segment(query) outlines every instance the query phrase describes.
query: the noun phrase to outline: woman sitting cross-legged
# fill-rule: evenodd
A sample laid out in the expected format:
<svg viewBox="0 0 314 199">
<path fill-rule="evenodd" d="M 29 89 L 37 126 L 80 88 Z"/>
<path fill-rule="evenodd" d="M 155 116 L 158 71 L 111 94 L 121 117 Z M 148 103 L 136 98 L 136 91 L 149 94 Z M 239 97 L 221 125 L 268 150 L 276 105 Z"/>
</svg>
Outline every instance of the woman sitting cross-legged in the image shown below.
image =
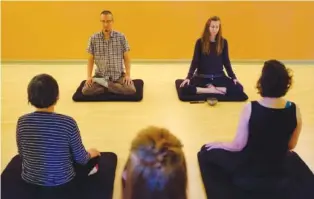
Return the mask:
<svg viewBox="0 0 314 199">
<path fill-rule="evenodd" d="M 213 94 L 225 96 L 230 101 L 244 101 L 248 99 L 248 97 L 244 92 L 243 87 L 238 80 L 232 68 L 229 57 L 228 42 L 222 35 L 221 21 L 219 17 L 215 16 L 210 18 L 209 18 L 205 25 L 202 37 L 196 41 L 193 58 L 187 77 L 180 85 L 183 95 L 208 94 Z M 225 75 L 224 68 L 226 69 L 228 76 Z"/>
<path fill-rule="evenodd" d="M 243 199 L 248 198 L 287 199 L 314 198 L 313 187 L 314 189 L 314 175 L 308 167 L 296 153 L 291 151 L 296 147 L 301 130 L 302 122 L 300 111 L 298 107 L 295 103 L 283 98 L 286 94 L 291 86 L 292 80 L 292 76 L 289 71 L 282 63 L 276 60 L 265 61 L 262 73 L 257 83 L 257 87 L 262 98 L 257 101 L 253 101 L 245 106 L 241 115 L 237 132 L 235 138 L 231 143 L 215 142 L 204 145 L 198 155 L 199 164 L 202 175 L 204 185 L 209 198 L 216 199 L 221 198 L 225 199 L 232 198 L 239 198 Z"/>
<path fill-rule="evenodd" d="M 166 129 L 151 126 L 140 131 L 136 138 L 132 141 L 129 158 L 125 167 L 122 178 L 123 192 L 123 199 L 187 199 L 186 190 L 187 192 L 187 172 L 186 163 L 181 142 L 172 134 Z"/>
<path fill-rule="evenodd" d="M 19 155 L 22 161 L 22 170 L 21 177 L 30 190 L 36 190 L 36 195 L 40 198 L 70 198 L 78 192 L 79 186 L 83 185 L 88 176 L 97 172 L 97 166 L 100 154 L 96 149 L 91 149 L 86 151 L 82 143 L 79 129 L 76 122 L 72 117 L 62 114 L 56 113 L 54 109 L 59 98 L 59 87 L 57 81 L 51 76 L 47 74 L 41 74 L 32 78 L 28 86 L 28 102 L 35 107 L 36 111 L 24 115 L 19 118 L 17 123 L 16 138 Z"/>
</svg>

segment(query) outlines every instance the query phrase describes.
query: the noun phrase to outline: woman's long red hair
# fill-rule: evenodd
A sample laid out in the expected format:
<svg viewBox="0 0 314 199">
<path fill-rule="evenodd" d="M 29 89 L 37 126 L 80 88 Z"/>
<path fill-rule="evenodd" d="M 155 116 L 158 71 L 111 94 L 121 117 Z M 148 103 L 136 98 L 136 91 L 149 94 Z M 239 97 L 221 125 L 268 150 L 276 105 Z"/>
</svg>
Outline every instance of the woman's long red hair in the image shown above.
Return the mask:
<svg viewBox="0 0 314 199">
<path fill-rule="evenodd" d="M 210 53 L 210 44 L 211 46 L 210 39 L 210 33 L 209 28 L 212 21 L 219 21 L 221 22 L 220 18 L 217 16 L 213 16 L 208 19 L 205 25 L 201 40 L 202 46 L 202 52 L 207 55 Z M 220 22 L 219 29 L 219 30 L 216 36 L 216 51 L 218 55 L 222 53 L 224 45 L 222 34 L 222 31 L 221 24 Z"/>
</svg>

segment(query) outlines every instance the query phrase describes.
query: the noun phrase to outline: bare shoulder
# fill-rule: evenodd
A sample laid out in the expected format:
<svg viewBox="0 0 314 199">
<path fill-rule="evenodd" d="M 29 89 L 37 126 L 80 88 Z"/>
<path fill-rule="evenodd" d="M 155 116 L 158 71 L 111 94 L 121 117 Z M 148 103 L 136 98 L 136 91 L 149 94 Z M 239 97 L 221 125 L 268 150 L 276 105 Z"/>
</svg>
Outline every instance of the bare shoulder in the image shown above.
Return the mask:
<svg viewBox="0 0 314 199">
<path fill-rule="evenodd" d="M 297 119 L 300 119 L 301 117 L 301 112 L 300 108 L 296 103 L 291 101 L 287 101 L 287 102 L 291 102 L 289 103 L 295 107 L 295 110 Z"/>
<path fill-rule="evenodd" d="M 251 114 L 252 106 L 252 102 L 250 102 L 246 103 L 243 107 L 242 112 L 242 116 L 246 118 L 249 118 Z"/>
<path fill-rule="evenodd" d="M 246 110 L 251 110 L 252 104 L 252 102 L 248 102 L 244 104 L 243 109 Z"/>
<path fill-rule="evenodd" d="M 299 106 L 295 104 L 296 114 L 296 116 L 299 122 L 300 121 L 301 123 L 301 111 Z"/>
</svg>

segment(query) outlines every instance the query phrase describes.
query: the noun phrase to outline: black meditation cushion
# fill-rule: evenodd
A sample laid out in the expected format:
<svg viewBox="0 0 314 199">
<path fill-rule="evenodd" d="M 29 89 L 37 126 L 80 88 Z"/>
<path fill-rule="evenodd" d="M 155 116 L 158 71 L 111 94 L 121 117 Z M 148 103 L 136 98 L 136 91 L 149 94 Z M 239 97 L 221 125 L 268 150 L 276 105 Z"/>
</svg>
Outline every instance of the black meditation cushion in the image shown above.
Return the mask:
<svg viewBox="0 0 314 199">
<path fill-rule="evenodd" d="M 128 101 L 132 102 L 141 101 L 143 97 L 143 88 L 144 84 L 143 80 L 139 79 L 134 79 L 133 81 L 136 89 L 136 93 L 132 95 L 125 95 L 110 93 L 106 93 L 93 96 L 89 96 L 83 95 L 82 90 L 83 86 L 84 88 L 85 82 L 87 80 L 82 81 L 76 91 L 73 95 L 72 97 L 73 101 L 78 102 L 88 102 L 93 101 L 91 102 L 111 101 Z"/>
<path fill-rule="evenodd" d="M 77 190 L 75 194 L 74 198 L 87 199 L 93 198 L 94 199 L 112 199 L 114 184 L 115 175 L 117 163 L 117 157 L 115 153 L 109 152 L 102 152 L 98 163 L 99 167 L 98 172 L 88 177 L 88 180 L 81 189 Z M 20 156 L 16 155 L 9 163 L 1 175 L 1 199 L 37 199 L 50 198 L 48 192 L 43 193 L 38 188 L 23 181 L 21 177 L 22 167 L 22 162 Z M 67 198 L 72 199 L 73 196 L 64 196 Z"/>
<path fill-rule="evenodd" d="M 243 182 L 239 183 L 239 179 L 234 179 L 233 175 L 226 170 L 223 166 L 218 166 L 218 164 L 210 163 L 206 160 L 206 152 L 204 153 L 200 152 L 198 155 L 201 175 L 207 197 L 213 199 L 287 199 L 307 199 L 314 198 L 314 174 L 296 152 L 289 152 L 285 164 L 285 168 L 288 175 L 280 177 L 265 176 L 259 177 L 241 177 Z M 218 154 L 224 154 L 223 150 L 212 151 L 214 157 L 221 162 L 223 162 L 222 157 Z M 231 160 L 229 164 L 234 164 Z M 233 156 L 235 154 L 228 153 Z M 264 183 L 260 183 L 262 179 Z M 227 165 L 229 163 L 225 161 Z"/>
<path fill-rule="evenodd" d="M 240 102 L 241 101 L 246 101 L 248 98 L 244 92 L 243 95 L 244 96 L 229 96 L 218 94 L 199 94 L 191 95 L 183 94 L 183 93 L 180 87 L 181 83 L 185 80 L 183 79 L 177 79 L 176 81 L 175 79 L 176 92 L 177 90 L 178 98 L 182 101 L 186 102 L 201 101 L 206 101 L 207 98 L 215 98 L 219 101 L 226 101 L 224 102 L 232 101 L 236 102 L 236 101 Z"/>
</svg>

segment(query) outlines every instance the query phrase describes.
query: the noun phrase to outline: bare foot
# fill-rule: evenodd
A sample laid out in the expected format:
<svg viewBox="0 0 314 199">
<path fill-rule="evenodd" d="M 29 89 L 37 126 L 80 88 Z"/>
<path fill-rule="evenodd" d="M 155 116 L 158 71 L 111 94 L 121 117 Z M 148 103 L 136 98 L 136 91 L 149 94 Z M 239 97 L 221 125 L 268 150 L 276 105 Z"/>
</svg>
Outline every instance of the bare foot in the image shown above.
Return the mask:
<svg viewBox="0 0 314 199">
<path fill-rule="evenodd" d="M 207 83 L 206 88 L 208 88 L 215 87 L 211 84 L 208 84 Z"/>
<path fill-rule="evenodd" d="M 226 93 L 226 88 L 222 87 L 214 87 L 217 93 L 220 94 L 225 95 Z"/>
<path fill-rule="evenodd" d="M 211 93 L 220 94 L 225 95 L 226 93 L 226 88 L 224 87 L 215 87 L 215 86 L 211 84 L 207 84 L 209 85 L 206 85 L 209 90 L 210 88 Z"/>
</svg>

